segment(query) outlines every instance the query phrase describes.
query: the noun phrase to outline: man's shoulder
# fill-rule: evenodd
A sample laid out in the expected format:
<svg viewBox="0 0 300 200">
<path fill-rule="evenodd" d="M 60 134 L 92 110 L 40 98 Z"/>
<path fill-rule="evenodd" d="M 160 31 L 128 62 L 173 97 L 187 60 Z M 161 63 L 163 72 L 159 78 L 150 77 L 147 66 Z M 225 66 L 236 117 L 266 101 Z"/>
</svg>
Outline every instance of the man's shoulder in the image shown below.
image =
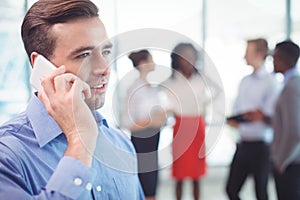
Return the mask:
<svg viewBox="0 0 300 200">
<path fill-rule="evenodd" d="M 291 93 L 295 93 L 299 94 L 300 92 L 300 86 L 299 88 L 300 82 L 300 76 L 294 76 L 290 78 L 287 82 L 284 88 L 284 90 L 289 91 L 293 92 Z"/>
<path fill-rule="evenodd" d="M 1 138 L 8 135 L 17 135 L 23 128 L 27 127 L 30 123 L 28 118 L 26 114 L 24 113 L 20 113 L 19 115 L 11 119 L 0 126 L 0 138 Z"/>
<path fill-rule="evenodd" d="M 21 141 L 24 136 L 23 134 L 22 136 L 22 131 L 24 127 L 28 126 L 28 121 L 24 114 L 21 114 L 16 117 L 4 123 L 0 128 L 0 161 L 2 164 L 8 162 L 17 162 L 21 157 L 22 159 L 22 152 L 24 149 L 24 145 L 22 141 Z"/>
<path fill-rule="evenodd" d="M 252 74 L 250 74 L 243 76 L 240 80 L 240 82 L 241 84 L 245 82 L 246 81 L 252 81 L 253 79 L 252 78 Z"/>
<path fill-rule="evenodd" d="M 277 81 L 275 75 L 276 74 L 270 73 L 266 73 L 264 77 L 263 78 L 271 82 L 277 83 Z"/>
<path fill-rule="evenodd" d="M 22 144 L 22 138 L 27 137 L 33 136 L 32 133 L 32 129 L 28 118 L 25 113 L 20 114 L 14 118 L 6 122 L 2 125 L 0 127 L 0 149 L 1 149 L 5 146 L 9 147 L 11 149 L 19 149 Z"/>
<path fill-rule="evenodd" d="M 290 81 L 287 82 L 287 83 L 295 85 L 295 84 L 299 84 L 300 82 L 300 75 L 297 75 L 292 77 L 291 76 Z"/>
<path fill-rule="evenodd" d="M 243 83 L 255 83 L 260 84 L 273 86 L 277 86 L 278 84 L 278 83 L 274 75 L 275 74 L 272 74 L 267 72 L 265 73 L 260 75 L 259 78 L 253 78 L 253 75 L 251 74 L 244 76 L 241 81 L 241 85 Z"/>
</svg>

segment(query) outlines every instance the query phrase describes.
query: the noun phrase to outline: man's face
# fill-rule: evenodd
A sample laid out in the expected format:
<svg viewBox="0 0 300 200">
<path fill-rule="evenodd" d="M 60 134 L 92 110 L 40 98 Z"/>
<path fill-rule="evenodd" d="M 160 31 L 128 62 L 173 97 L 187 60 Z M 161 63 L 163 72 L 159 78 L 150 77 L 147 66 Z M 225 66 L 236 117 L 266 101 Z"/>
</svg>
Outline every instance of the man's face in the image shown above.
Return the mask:
<svg viewBox="0 0 300 200">
<path fill-rule="evenodd" d="M 258 58 L 257 57 L 256 49 L 255 49 L 256 47 L 254 43 L 248 43 L 246 50 L 245 55 L 244 57 L 247 64 L 248 65 L 253 66 L 251 67 L 255 67 L 256 66 L 255 62 L 256 62 Z"/>
<path fill-rule="evenodd" d="M 109 77 L 110 73 L 110 69 L 107 62 L 107 58 L 111 51 L 111 45 L 107 40 L 107 34 L 104 25 L 98 17 L 87 18 L 64 23 L 55 24 L 51 30 L 51 34 L 57 39 L 51 62 L 58 66 L 64 65 L 67 72 L 78 76 L 90 86 L 92 97 L 86 100 L 87 105 L 92 109 L 97 109 L 103 106 Z M 99 44 L 104 41 L 106 41 L 100 45 Z"/>
<path fill-rule="evenodd" d="M 284 61 L 284 57 L 281 52 L 277 49 L 274 50 L 273 58 L 274 72 L 277 73 L 283 73 L 285 70 L 285 66 L 286 68 Z"/>
</svg>

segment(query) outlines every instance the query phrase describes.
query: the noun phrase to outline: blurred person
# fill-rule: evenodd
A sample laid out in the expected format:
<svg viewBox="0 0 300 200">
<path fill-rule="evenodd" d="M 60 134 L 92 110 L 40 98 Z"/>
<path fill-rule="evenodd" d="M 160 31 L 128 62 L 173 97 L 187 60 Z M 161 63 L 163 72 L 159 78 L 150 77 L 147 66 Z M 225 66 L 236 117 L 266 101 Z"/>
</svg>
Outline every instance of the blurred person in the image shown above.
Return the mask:
<svg viewBox="0 0 300 200">
<path fill-rule="evenodd" d="M 299 57 L 299 46 L 291 41 L 284 41 L 277 44 L 273 55 L 274 72 L 284 74 L 284 87 L 279 97 L 277 102 L 274 116 L 272 120 L 272 124 L 274 129 L 274 140 L 271 146 L 271 155 L 274 165 L 274 175 L 276 186 L 278 200 L 300 200 L 300 78 L 299 73 L 296 67 L 296 64 Z"/>
<path fill-rule="evenodd" d="M 129 139 L 122 133 L 109 127 L 105 119 L 95 110 L 102 107 L 110 73 L 110 68 L 107 63 L 112 46 L 107 37 L 106 30 L 98 15 L 98 9 L 90 0 L 39 0 L 29 9 L 24 18 L 21 30 L 24 46 L 33 67 L 39 54 L 43 55 L 51 61 L 57 67 L 48 75 L 41 78 L 42 90 L 33 94 L 26 110 L 0 127 L 0 180 L 1 184 L 0 193 L 1 199 L 140 199 L 144 199 L 144 195 L 135 170 L 137 170 L 135 150 Z M 92 62 L 89 67 L 89 73 L 84 75 L 85 80 L 80 78 L 81 65 L 93 55 Z M 105 161 L 116 163 L 111 165 Z M 129 168 L 123 168 L 126 164 Z"/>
<path fill-rule="evenodd" d="M 273 137 L 273 132 L 270 126 L 270 120 L 274 113 L 275 104 L 278 93 L 278 86 L 275 77 L 266 71 L 264 64 L 266 58 L 268 54 L 268 44 L 266 40 L 262 38 L 247 40 L 247 46 L 245 56 L 246 63 L 253 68 L 253 72 L 242 79 L 239 86 L 238 93 L 233 109 L 233 114 L 237 118 L 228 118 L 227 123 L 231 126 L 238 129 L 240 136 L 240 140 L 237 145 L 236 151 L 231 164 L 228 179 L 226 185 L 226 191 L 230 200 L 240 200 L 239 193 L 246 179 L 250 175 L 252 175 L 254 179 L 256 199 L 263 200 L 268 199 L 267 187 L 270 168 L 270 143 Z"/>
<path fill-rule="evenodd" d="M 183 181 L 187 179 L 192 179 L 193 187 L 193 196 L 195 200 L 200 199 L 200 178 L 206 174 L 205 143 L 205 125 L 204 116 L 205 106 L 208 100 L 204 82 L 196 67 L 199 56 L 197 49 L 190 43 L 179 43 L 173 48 L 171 55 L 171 59 L 172 75 L 165 81 L 161 84 L 165 89 L 171 102 L 170 112 L 173 112 L 175 119 L 175 123 L 173 127 L 173 133 L 172 152 L 173 156 L 172 175 L 176 181 L 176 199 L 180 200 L 182 196 Z"/>
<path fill-rule="evenodd" d="M 127 94 L 125 115 L 123 120 L 125 120 L 125 126 L 131 131 L 131 140 L 137 153 L 139 174 L 139 178 L 147 200 L 154 200 L 158 181 L 158 148 L 160 133 L 160 129 L 164 124 L 166 120 L 166 115 L 160 106 L 161 106 L 158 88 L 151 85 L 147 79 L 149 73 L 155 69 L 155 65 L 152 56 L 148 50 L 139 50 L 141 51 L 134 52 L 129 55 L 129 59 L 132 61 L 133 65 L 139 72 L 139 76 L 132 84 L 128 90 Z"/>
</svg>

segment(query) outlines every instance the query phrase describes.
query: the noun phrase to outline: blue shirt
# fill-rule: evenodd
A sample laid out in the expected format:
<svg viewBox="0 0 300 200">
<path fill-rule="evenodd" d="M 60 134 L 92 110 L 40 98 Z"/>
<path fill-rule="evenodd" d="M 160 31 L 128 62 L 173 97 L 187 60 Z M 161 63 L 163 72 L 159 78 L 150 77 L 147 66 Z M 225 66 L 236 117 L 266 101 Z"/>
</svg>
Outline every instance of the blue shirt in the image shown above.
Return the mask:
<svg viewBox="0 0 300 200">
<path fill-rule="evenodd" d="M 63 156 L 67 146 L 66 137 L 52 117 L 50 117 L 41 101 L 34 94 L 25 112 L 0 127 L 0 199 L 7 199 L 101 199 L 105 199 L 140 200 L 145 198 L 139 182 L 137 174 L 137 166 L 135 150 L 129 139 L 122 133 L 109 127 L 101 115 L 95 111 L 93 112 L 99 127 L 99 135 L 91 169 L 72 157 Z"/>
</svg>

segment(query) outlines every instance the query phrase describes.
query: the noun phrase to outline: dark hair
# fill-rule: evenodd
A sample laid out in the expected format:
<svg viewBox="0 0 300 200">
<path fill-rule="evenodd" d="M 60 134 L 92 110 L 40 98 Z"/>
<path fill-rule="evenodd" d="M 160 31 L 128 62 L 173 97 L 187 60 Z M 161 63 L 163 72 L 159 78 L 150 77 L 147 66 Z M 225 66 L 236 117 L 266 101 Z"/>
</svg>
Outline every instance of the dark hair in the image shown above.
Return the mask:
<svg viewBox="0 0 300 200">
<path fill-rule="evenodd" d="M 147 60 L 150 54 L 148 50 L 139 50 L 141 51 L 131 53 L 128 57 L 132 62 L 134 67 L 136 67 L 141 63 L 139 62 L 143 61 Z"/>
<path fill-rule="evenodd" d="M 171 56 L 171 66 L 173 70 L 172 71 L 172 77 L 174 77 L 175 71 L 180 69 L 180 59 L 185 59 L 185 58 L 181 56 L 182 52 L 186 49 L 188 48 L 192 49 L 197 57 L 198 59 L 199 54 L 196 48 L 190 43 L 180 43 L 176 45 L 172 51 Z M 198 71 L 196 67 L 194 65 L 195 72 L 197 72 Z"/>
<path fill-rule="evenodd" d="M 75 20 L 81 18 L 85 18 L 98 17 L 98 9 L 95 4 L 88 0 L 40 0 L 35 3 L 32 6 L 27 12 L 25 16 L 22 24 L 21 31 L 22 38 L 26 52 L 29 58 L 31 53 L 35 51 L 42 54 L 47 58 L 51 57 L 56 44 L 56 40 L 55 36 L 51 35 L 51 29 L 53 25 L 59 23 L 63 23 Z"/>
<path fill-rule="evenodd" d="M 287 64 L 291 65 L 289 66 L 291 67 L 295 66 L 299 57 L 299 46 L 293 42 L 289 40 L 288 40 L 281 42 L 277 44 L 276 43 L 275 50 L 280 52 L 280 55 L 284 57 L 285 62 L 289 62 Z"/>
<path fill-rule="evenodd" d="M 256 52 L 259 52 L 263 54 L 265 59 L 268 55 L 268 51 L 269 51 L 268 47 L 268 43 L 266 39 L 260 38 L 256 38 L 258 39 L 251 39 L 247 40 L 247 43 L 253 43 L 255 44 L 255 48 Z"/>
</svg>

